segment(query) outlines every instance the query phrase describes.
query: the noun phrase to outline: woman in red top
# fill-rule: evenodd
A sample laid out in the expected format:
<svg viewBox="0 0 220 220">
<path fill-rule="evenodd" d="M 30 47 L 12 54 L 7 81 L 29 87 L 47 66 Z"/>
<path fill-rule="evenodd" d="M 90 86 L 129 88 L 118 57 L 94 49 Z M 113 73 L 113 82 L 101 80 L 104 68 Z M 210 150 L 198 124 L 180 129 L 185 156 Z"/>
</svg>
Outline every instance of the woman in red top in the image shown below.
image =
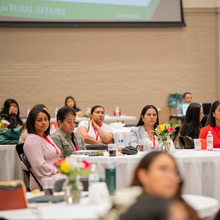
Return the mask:
<svg viewBox="0 0 220 220">
<path fill-rule="evenodd" d="M 206 137 L 208 133 L 208 131 L 212 131 L 211 132 L 213 136 L 213 147 L 215 148 L 219 148 L 220 146 L 220 101 L 215 101 L 212 105 L 209 114 L 208 119 L 208 123 L 209 125 L 201 129 L 199 137 L 201 139 L 206 139 Z"/>
</svg>

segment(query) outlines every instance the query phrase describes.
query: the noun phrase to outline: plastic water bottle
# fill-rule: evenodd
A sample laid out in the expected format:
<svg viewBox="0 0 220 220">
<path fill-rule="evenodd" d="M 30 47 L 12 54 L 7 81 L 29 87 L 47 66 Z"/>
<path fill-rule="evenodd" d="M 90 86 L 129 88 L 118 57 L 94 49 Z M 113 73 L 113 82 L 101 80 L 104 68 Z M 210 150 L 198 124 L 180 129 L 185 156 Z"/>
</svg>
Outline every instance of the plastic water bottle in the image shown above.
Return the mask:
<svg viewBox="0 0 220 220">
<path fill-rule="evenodd" d="M 213 151 L 213 136 L 211 132 L 212 131 L 208 131 L 208 133 L 206 137 L 207 143 L 207 150 L 209 151 Z"/>
<path fill-rule="evenodd" d="M 117 105 L 114 111 L 114 116 L 120 116 L 120 111 L 118 106 Z"/>
<path fill-rule="evenodd" d="M 56 106 L 55 113 L 55 119 L 57 116 L 58 108 Z"/>
<path fill-rule="evenodd" d="M 27 111 L 27 117 L 29 115 L 30 109 L 29 107 Z"/>
<path fill-rule="evenodd" d="M 144 145 L 144 151 L 148 150 L 149 149 L 153 147 L 151 146 L 150 145 L 150 141 L 149 136 L 147 132 L 145 132 Z"/>
<path fill-rule="evenodd" d="M 52 135 L 56 130 L 56 128 L 54 124 L 51 125 L 50 134 Z"/>
<path fill-rule="evenodd" d="M 124 148 L 125 147 L 124 142 L 124 137 L 122 133 L 120 133 L 118 137 L 118 148 L 122 148 L 120 147 Z"/>
<path fill-rule="evenodd" d="M 98 172 L 96 164 L 92 164 L 91 167 L 91 171 L 93 172 L 89 174 L 89 179 L 88 177 L 89 182 L 89 186 L 93 185 L 92 184 L 100 181 L 100 177 Z"/>
<path fill-rule="evenodd" d="M 106 182 L 109 192 L 110 195 L 114 195 L 116 188 L 116 164 L 114 163 L 112 164 L 107 164 L 105 170 L 105 174 L 106 174 L 105 178 Z"/>
</svg>

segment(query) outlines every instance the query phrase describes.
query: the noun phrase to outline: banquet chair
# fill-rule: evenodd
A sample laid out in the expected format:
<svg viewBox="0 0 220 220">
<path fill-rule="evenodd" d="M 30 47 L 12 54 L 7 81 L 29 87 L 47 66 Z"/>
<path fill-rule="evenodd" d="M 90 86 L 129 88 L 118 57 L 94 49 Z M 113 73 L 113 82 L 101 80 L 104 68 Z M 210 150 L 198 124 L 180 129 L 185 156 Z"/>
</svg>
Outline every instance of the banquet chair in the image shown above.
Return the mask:
<svg viewBox="0 0 220 220">
<path fill-rule="evenodd" d="M 0 199 L 0 211 L 6 210 L 21 209 L 27 208 L 27 201 L 25 196 L 26 190 L 26 188 L 24 184 L 21 180 L 13 180 L 15 181 L 7 182 L 0 182 L 0 194 L 2 199 Z"/>
<path fill-rule="evenodd" d="M 42 186 L 41 185 L 37 179 L 36 177 L 31 170 L 31 165 L 28 160 L 23 150 L 23 145 L 25 144 L 17 144 L 16 146 L 16 150 L 18 154 L 21 161 L 22 167 L 28 177 L 29 177 L 29 179 L 31 174 L 32 176 L 38 185 L 41 191 L 43 190 Z"/>
<path fill-rule="evenodd" d="M 181 136 L 180 134 L 179 139 L 180 141 L 183 146 L 183 148 L 188 149 L 193 149 L 194 147 L 194 142 L 192 138 L 188 136 Z"/>
<path fill-rule="evenodd" d="M 108 150 L 108 146 L 104 145 L 86 145 L 86 149 L 89 150 Z"/>
<path fill-rule="evenodd" d="M 173 142 L 174 142 L 180 131 L 181 126 L 177 126 L 175 129 L 175 132 L 173 133 L 171 139 L 172 137 Z"/>
<path fill-rule="evenodd" d="M 63 183 L 64 183 L 66 179 L 59 179 L 61 180 L 57 180 L 54 185 L 54 192 L 59 192 L 63 191 L 62 186 L 63 188 Z"/>
</svg>

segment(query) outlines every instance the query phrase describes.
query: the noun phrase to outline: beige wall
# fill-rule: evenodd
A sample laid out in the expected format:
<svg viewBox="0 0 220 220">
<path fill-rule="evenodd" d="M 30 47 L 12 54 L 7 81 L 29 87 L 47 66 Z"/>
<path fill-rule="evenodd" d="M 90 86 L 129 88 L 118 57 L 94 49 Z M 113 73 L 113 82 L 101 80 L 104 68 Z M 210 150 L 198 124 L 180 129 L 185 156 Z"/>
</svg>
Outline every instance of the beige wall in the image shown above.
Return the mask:
<svg viewBox="0 0 220 220">
<path fill-rule="evenodd" d="M 197 102 L 211 102 L 220 98 L 219 89 L 219 42 L 219 10 L 212 5 L 206 8 L 202 7 L 198 8 L 191 7 L 189 1 L 184 0 L 185 7 L 184 12 L 186 27 L 172 28 L 81 28 L 77 29 L 69 28 L 0 28 L 0 66 L 1 84 L 0 103 L 11 96 L 19 102 L 22 116 L 26 115 L 27 109 L 38 103 L 43 103 L 47 105 L 53 118 L 56 107 L 62 107 L 66 96 L 71 95 L 75 97 L 78 105 L 83 111 L 96 104 L 102 104 L 106 109 L 106 113 L 110 115 L 117 104 L 122 110 L 122 114 L 139 116 L 141 109 L 147 104 L 151 104 L 161 108 L 168 107 L 168 93 L 183 93 L 190 90 L 193 94 L 193 100 Z"/>
</svg>

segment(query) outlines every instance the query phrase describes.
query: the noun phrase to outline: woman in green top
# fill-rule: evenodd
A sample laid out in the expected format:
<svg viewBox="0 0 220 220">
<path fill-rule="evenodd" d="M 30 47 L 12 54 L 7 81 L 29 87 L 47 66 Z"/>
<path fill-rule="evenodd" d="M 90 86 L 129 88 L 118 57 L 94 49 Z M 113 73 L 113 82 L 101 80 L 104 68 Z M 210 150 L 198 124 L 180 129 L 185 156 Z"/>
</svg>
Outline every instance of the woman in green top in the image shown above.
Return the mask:
<svg viewBox="0 0 220 220">
<path fill-rule="evenodd" d="M 84 139 L 78 134 L 74 132 L 75 125 L 75 121 L 76 113 L 73 108 L 69 107 L 70 106 L 66 106 L 58 110 L 57 115 L 57 120 L 59 127 L 52 135 L 51 137 L 55 143 L 57 147 L 59 147 L 61 151 L 61 157 L 65 158 L 65 157 L 69 156 L 75 151 L 82 150 L 86 150 L 84 142 Z"/>
</svg>

